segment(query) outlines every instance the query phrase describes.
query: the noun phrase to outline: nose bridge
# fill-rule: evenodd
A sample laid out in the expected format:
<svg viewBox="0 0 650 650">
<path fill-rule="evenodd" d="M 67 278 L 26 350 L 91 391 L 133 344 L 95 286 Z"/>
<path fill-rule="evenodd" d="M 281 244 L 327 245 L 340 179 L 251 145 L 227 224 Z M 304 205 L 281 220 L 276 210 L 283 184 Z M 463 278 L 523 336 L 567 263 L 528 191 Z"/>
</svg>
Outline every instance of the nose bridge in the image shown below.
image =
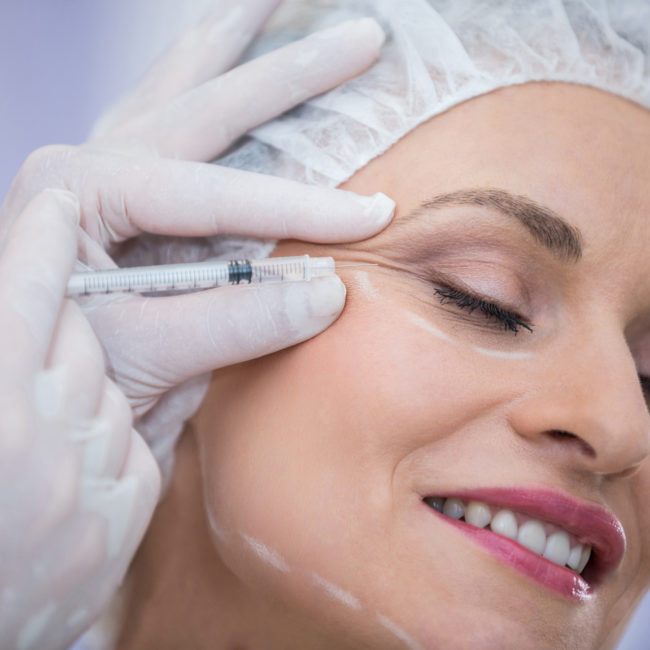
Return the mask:
<svg viewBox="0 0 650 650">
<path fill-rule="evenodd" d="M 581 338 L 547 356 L 540 378 L 531 395 L 524 397 L 513 410 L 511 420 L 513 428 L 521 434 L 529 437 L 567 432 L 586 443 L 588 452 L 579 456 L 585 469 L 604 474 L 617 474 L 637 467 L 650 453 L 650 416 L 647 402 L 640 385 L 634 360 L 623 335 L 597 336 L 593 330 L 592 335 Z M 574 439 L 568 435 L 564 440 Z"/>
</svg>

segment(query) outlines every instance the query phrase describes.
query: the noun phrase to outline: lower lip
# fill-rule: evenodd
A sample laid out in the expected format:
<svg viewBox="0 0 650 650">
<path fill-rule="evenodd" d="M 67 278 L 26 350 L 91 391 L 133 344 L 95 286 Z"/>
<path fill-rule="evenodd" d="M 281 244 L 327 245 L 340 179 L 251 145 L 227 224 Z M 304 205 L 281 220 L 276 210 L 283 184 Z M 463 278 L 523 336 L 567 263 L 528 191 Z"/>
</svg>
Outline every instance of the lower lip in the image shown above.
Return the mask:
<svg viewBox="0 0 650 650">
<path fill-rule="evenodd" d="M 488 529 L 483 529 L 452 518 L 440 513 L 428 505 L 423 503 L 429 512 L 446 523 L 455 527 L 465 535 L 484 548 L 494 556 L 526 576 L 561 595 L 576 601 L 584 601 L 589 599 L 592 593 L 592 587 L 580 575 L 569 569 L 555 564 L 531 551 L 514 541 L 494 533 Z"/>
</svg>

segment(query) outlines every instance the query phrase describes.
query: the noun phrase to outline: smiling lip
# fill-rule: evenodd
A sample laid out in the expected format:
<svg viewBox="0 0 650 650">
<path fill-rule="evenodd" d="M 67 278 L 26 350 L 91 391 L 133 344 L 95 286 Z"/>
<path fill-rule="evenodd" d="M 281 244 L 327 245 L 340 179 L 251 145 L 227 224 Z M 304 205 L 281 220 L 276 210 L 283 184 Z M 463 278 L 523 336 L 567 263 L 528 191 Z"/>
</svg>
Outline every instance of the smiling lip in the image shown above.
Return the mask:
<svg viewBox="0 0 650 650">
<path fill-rule="evenodd" d="M 511 509 L 528 516 L 557 525 L 593 548 L 592 558 L 584 572 L 584 577 L 564 567 L 560 567 L 527 549 L 518 543 L 495 533 L 448 517 L 427 506 L 430 511 L 448 523 L 455 526 L 463 533 L 497 557 L 527 576 L 564 595 L 581 601 L 589 596 L 593 590 L 620 562 L 625 550 L 625 535 L 621 524 L 611 513 L 602 507 L 580 501 L 550 490 L 511 488 L 487 488 L 460 492 L 426 495 L 426 497 L 455 497 L 465 501 L 480 501 L 493 506 Z"/>
</svg>

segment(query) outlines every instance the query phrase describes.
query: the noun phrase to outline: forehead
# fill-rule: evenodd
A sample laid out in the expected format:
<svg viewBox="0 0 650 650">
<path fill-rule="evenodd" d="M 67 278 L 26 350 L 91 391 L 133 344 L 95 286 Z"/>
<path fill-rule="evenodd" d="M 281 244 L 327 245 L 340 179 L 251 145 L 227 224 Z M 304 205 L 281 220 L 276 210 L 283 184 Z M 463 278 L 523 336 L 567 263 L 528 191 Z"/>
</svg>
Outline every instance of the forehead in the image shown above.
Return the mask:
<svg viewBox="0 0 650 650">
<path fill-rule="evenodd" d="M 620 258 L 633 266 L 648 259 L 647 251 L 650 237 L 650 111 L 608 93 L 583 86 L 554 83 L 531 83 L 504 89 L 467 101 L 420 126 L 354 176 L 344 187 L 361 192 L 381 189 L 397 200 L 398 216 L 410 213 L 434 196 L 464 188 L 500 188 L 522 195 L 547 206 L 583 232 L 587 251 L 601 261 L 620 251 Z"/>
<path fill-rule="evenodd" d="M 401 214 L 412 211 L 424 198 L 465 187 L 503 187 L 512 192 L 530 196 L 569 218 L 578 219 L 583 215 L 617 214 L 622 218 L 629 216 L 637 224 L 639 216 L 650 216 L 650 111 L 608 93 L 583 86 L 553 83 L 534 83 L 502 89 L 467 101 L 417 127 L 385 154 L 374 160 L 343 186 L 359 191 L 380 185 L 400 198 L 399 210 Z"/>
</svg>

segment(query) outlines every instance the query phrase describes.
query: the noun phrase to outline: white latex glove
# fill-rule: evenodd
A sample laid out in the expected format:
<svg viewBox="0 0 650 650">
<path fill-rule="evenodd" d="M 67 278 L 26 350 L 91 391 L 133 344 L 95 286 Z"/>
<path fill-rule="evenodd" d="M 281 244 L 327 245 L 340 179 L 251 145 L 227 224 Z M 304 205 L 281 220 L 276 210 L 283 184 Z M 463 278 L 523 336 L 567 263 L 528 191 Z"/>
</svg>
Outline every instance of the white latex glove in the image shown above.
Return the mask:
<svg viewBox="0 0 650 650">
<path fill-rule="evenodd" d="M 131 412 L 126 398 L 105 375 L 102 348 L 76 302 L 62 297 L 76 256 L 79 203 L 73 194 L 59 190 L 46 190 L 29 202 L 9 233 L 0 256 L 0 359 L 0 632 L 0 648 L 66 648 L 100 613 L 121 581 L 150 520 L 160 489 L 160 473 L 151 452 L 132 426 Z"/>
<path fill-rule="evenodd" d="M 100 122 L 90 143 L 81 147 L 49 147 L 32 154 L 19 173 L 0 215 L 0 229 L 43 187 L 67 187 L 81 198 L 81 224 L 88 235 L 82 260 L 94 268 L 113 266 L 110 256 L 121 243 L 144 232 L 186 236 L 228 234 L 334 242 L 363 239 L 381 230 L 391 218 L 394 204 L 382 194 L 369 197 L 206 164 L 247 131 L 314 95 L 319 94 L 362 72 L 376 60 L 384 35 L 373 20 L 352 21 L 316 34 L 226 72 L 277 4 L 277 0 L 222 0 L 205 23 L 191 31 L 153 71 L 131 98 Z M 148 299 L 134 296 L 91 301 L 83 307 L 105 349 L 110 374 L 128 398 L 136 418 L 136 426 L 154 452 L 166 477 L 170 471 L 174 444 L 184 421 L 198 406 L 207 387 L 209 370 L 272 352 L 310 338 L 328 326 L 338 315 L 344 304 L 344 287 L 337 277 L 304 283 L 248 288 L 224 288 L 191 295 Z"/>
</svg>

